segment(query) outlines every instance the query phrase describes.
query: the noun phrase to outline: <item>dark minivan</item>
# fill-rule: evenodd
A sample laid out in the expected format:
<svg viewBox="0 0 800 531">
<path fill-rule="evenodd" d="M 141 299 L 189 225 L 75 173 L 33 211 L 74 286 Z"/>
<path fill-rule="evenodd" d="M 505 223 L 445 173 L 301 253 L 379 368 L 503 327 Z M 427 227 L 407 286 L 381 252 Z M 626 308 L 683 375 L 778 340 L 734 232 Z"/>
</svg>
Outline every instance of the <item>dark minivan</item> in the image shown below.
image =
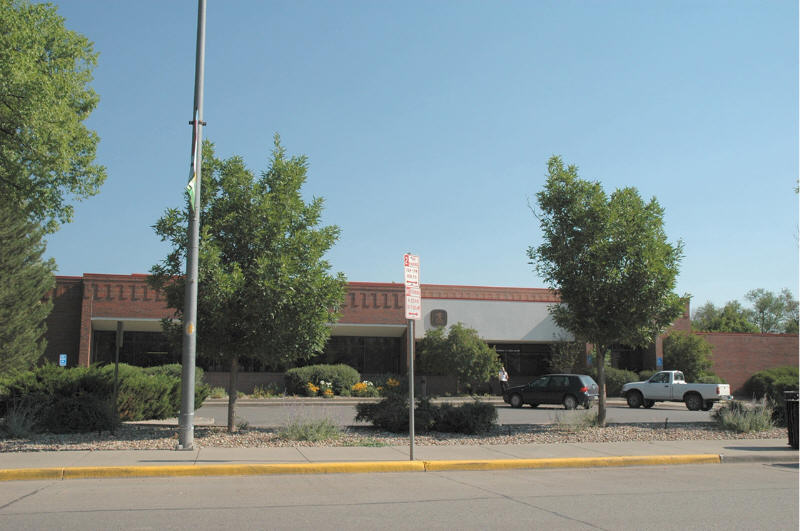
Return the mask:
<svg viewBox="0 0 800 531">
<path fill-rule="evenodd" d="M 598 387 L 595 381 L 589 375 L 567 374 L 553 374 L 540 377 L 528 384 L 508 388 L 503 394 L 504 401 L 513 407 L 518 408 L 527 403 L 536 408 L 540 404 L 562 404 L 567 409 L 575 409 L 579 404 L 588 410 L 598 398 Z"/>
</svg>

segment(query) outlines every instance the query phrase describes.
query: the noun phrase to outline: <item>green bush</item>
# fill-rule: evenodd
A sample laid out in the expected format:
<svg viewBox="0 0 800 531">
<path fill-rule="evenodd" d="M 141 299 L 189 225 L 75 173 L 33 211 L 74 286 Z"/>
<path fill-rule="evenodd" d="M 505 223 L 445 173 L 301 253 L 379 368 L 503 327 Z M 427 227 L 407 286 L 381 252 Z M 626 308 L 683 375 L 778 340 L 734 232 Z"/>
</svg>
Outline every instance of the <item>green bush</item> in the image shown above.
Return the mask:
<svg viewBox="0 0 800 531">
<path fill-rule="evenodd" d="M 111 405 L 114 383 L 114 365 L 70 368 L 66 369 L 50 363 L 31 371 L 25 372 L 5 381 L 0 398 L 2 413 L 17 404 L 26 404 L 37 412 L 34 427 L 37 431 L 49 431 L 55 433 L 89 431 L 111 429 L 115 420 Z M 120 363 L 118 370 L 118 406 L 117 411 L 119 420 L 138 420 L 163 418 L 178 415 L 180 408 L 181 365 L 144 369 Z M 195 407 L 199 407 L 208 395 L 211 389 L 203 382 L 203 372 L 198 368 L 195 379 Z"/>
<path fill-rule="evenodd" d="M 98 395 L 85 393 L 71 396 L 60 396 L 52 397 L 47 406 L 40 410 L 40 415 L 37 421 L 37 425 L 41 430 L 56 433 L 76 433 L 96 431 L 98 432 L 113 429 L 116 421 L 112 412 L 111 399 L 102 399 Z"/>
<path fill-rule="evenodd" d="M 281 439 L 295 441 L 310 441 L 314 442 L 326 440 L 333 440 L 338 439 L 341 435 L 341 429 L 329 419 L 325 418 L 320 420 L 313 420 L 301 422 L 297 421 L 290 422 L 284 427 L 279 430 L 278 435 Z"/>
<path fill-rule="evenodd" d="M 782 426 L 786 426 L 786 413 L 784 391 L 798 391 L 799 371 L 797 366 L 787 366 L 768 369 L 757 372 L 745 383 L 744 390 L 747 394 L 757 399 L 767 398 L 774 406 L 773 419 L 775 423 Z"/>
<path fill-rule="evenodd" d="M 287 392 L 291 394 L 306 394 L 306 383 L 311 383 L 318 386 L 320 381 L 331 382 L 334 394 L 341 395 L 342 389 L 350 389 L 355 384 L 360 381 L 360 376 L 357 370 L 345 364 L 340 364 L 336 365 L 313 365 L 302 367 L 293 368 L 286 371 L 284 375 L 286 384 Z"/>
<path fill-rule="evenodd" d="M 773 420 L 773 410 L 768 400 L 763 400 L 759 403 L 755 403 L 748 405 L 743 402 L 735 400 L 725 404 L 713 413 L 712 417 L 719 425 L 723 429 L 744 433 L 769 430 L 774 427 Z"/>
<path fill-rule="evenodd" d="M 415 407 L 415 431 L 423 432 L 432 431 L 473 434 L 488 432 L 497 422 L 497 413 L 495 408 L 492 404 L 477 402 L 467 403 L 456 406 L 446 403 L 438 406 L 433 404 L 427 399 L 420 399 Z M 358 403 L 356 421 L 370 421 L 375 427 L 396 433 L 409 431 L 409 407 L 408 400 L 398 396 L 391 396 L 377 403 Z"/>
<path fill-rule="evenodd" d="M 626 383 L 639 381 L 639 376 L 636 372 L 608 367 L 605 368 L 606 382 L 606 396 L 611 397 L 618 397 L 621 393 L 622 386 Z M 588 374 L 599 383 L 596 367 L 587 370 Z"/>
<path fill-rule="evenodd" d="M 356 405 L 357 414 L 354 420 L 371 422 L 375 427 L 396 433 L 408 431 L 409 427 L 409 408 L 408 401 L 399 396 L 387 397 L 376 403 L 360 403 Z"/>
<path fill-rule="evenodd" d="M 724 379 L 712 373 L 706 373 L 699 377 L 697 381 L 692 383 L 720 384 L 728 383 Z"/>
<path fill-rule="evenodd" d="M 458 406 L 452 406 L 449 404 L 443 404 L 440 408 L 439 422 L 434 425 L 433 430 L 442 432 L 471 434 L 486 433 L 496 424 L 498 415 L 496 409 L 492 404 L 476 401 L 469 403 L 465 403 Z"/>
<path fill-rule="evenodd" d="M 639 381 L 646 381 L 659 371 L 651 370 L 643 370 L 638 372 L 639 377 Z"/>
</svg>

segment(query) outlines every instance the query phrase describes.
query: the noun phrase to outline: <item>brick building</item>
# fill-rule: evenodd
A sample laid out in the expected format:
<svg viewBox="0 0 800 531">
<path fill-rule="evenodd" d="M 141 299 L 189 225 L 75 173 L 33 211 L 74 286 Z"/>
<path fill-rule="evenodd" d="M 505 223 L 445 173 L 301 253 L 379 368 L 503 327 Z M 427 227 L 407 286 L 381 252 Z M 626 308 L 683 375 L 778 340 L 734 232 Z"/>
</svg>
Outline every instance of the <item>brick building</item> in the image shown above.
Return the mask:
<svg viewBox="0 0 800 531">
<path fill-rule="evenodd" d="M 47 359 L 55 362 L 66 353 L 68 366 L 114 361 L 117 322 L 123 323 L 124 339 L 119 361 L 136 365 L 147 366 L 180 361 L 180 351 L 170 347 L 161 331 L 161 319 L 173 317 L 162 295 L 148 286 L 145 275 L 119 275 L 85 274 L 80 277 L 57 277 L 57 286 L 53 293 L 54 308 L 47 321 Z M 559 301 L 548 289 L 436 285 L 422 284 L 422 319 L 415 325 L 415 339 L 420 340 L 428 329 L 460 322 L 477 330 L 481 338 L 497 350 L 513 380 L 523 380 L 546 372 L 552 343 L 571 340 L 571 335 L 553 322 L 547 307 Z M 407 366 L 407 328 L 404 316 L 404 284 L 350 282 L 339 321 L 332 324 L 331 335 L 325 350 L 315 361 L 325 363 L 347 363 L 363 374 L 403 373 Z M 731 383 L 735 392 L 753 372 L 764 368 L 797 363 L 798 335 L 703 334 L 714 346 L 714 371 Z M 615 348 L 612 353 L 613 366 L 635 370 L 656 369 L 663 352 L 660 338 L 648 349 Z M 246 372 L 266 374 L 282 372 L 286 367 L 269 366 L 255 361 L 244 361 L 241 368 Z M 689 307 L 672 329 L 689 331 Z M 213 375 L 228 368 L 211 366 L 198 359 L 198 364 Z M 260 380 L 253 374 L 242 380 L 254 385 Z M 225 381 L 220 373 L 215 379 Z"/>
</svg>

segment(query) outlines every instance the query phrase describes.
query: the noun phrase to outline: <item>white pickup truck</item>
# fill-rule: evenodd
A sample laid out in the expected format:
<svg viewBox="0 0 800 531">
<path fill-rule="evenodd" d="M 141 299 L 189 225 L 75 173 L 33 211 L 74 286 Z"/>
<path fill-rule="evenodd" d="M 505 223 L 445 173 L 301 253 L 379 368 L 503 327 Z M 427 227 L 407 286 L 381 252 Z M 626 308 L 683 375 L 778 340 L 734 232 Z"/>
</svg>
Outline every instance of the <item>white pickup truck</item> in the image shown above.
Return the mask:
<svg viewBox="0 0 800 531">
<path fill-rule="evenodd" d="M 684 402 L 689 410 L 693 411 L 700 410 L 707 411 L 712 408 L 714 402 L 722 400 L 732 400 L 729 384 L 716 384 L 686 383 L 682 371 L 662 371 L 655 374 L 648 381 L 627 383 L 622 388 L 622 396 L 626 398 L 629 407 L 636 408 L 643 406 L 650 409 L 656 402 L 665 401 Z"/>
</svg>

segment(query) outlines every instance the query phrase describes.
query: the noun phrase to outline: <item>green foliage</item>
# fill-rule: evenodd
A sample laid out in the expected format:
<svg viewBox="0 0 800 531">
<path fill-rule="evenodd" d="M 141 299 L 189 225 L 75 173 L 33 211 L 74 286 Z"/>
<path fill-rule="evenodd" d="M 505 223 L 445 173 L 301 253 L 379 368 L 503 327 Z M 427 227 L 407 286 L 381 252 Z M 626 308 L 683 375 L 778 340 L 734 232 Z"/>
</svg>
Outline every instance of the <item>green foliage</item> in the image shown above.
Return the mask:
<svg viewBox="0 0 800 531">
<path fill-rule="evenodd" d="M 638 372 L 639 378 L 638 382 L 639 381 L 647 381 L 651 377 L 658 371 L 652 370 L 643 370 Z"/>
<path fill-rule="evenodd" d="M 621 396 L 621 392 L 622 386 L 626 383 L 639 381 L 639 375 L 635 372 L 626 370 L 618 369 L 611 367 L 605 367 L 606 385 L 606 392 L 607 396 L 614 397 Z M 588 374 L 597 381 L 597 369 L 593 367 L 593 368 L 587 370 L 587 374 Z"/>
<path fill-rule="evenodd" d="M 380 396 L 380 392 L 377 387 L 370 381 L 361 381 L 353 385 L 350 390 L 350 395 L 356 397 L 375 397 Z"/>
<path fill-rule="evenodd" d="M 477 401 L 456 406 L 446 403 L 438 406 L 431 403 L 429 399 L 420 399 L 415 406 L 415 431 L 423 432 L 432 431 L 473 434 L 489 432 L 497 422 L 497 413 L 494 405 Z M 398 395 L 389 397 L 377 403 L 361 403 L 356 406 L 357 412 L 356 421 L 370 421 L 375 427 L 396 433 L 407 432 L 409 428 L 409 400 Z"/>
<path fill-rule="evenodd" d="M 562 429 L 570 431 L 576 431 L 590 427 L 599 426 L 598 409 L 591 409 L 593 410 L 580 412 L 576 411 L 566 411 L 568 412 L 556 411 L 554 417 L 554 424 Z"/>
<path fill-rule="evenodd" d="M 355 418 L 356 421 L 362 421 L 371 422 L 375 427 L 397 433 L 409 430 L 409 405 L 407 400 L 400 396 L 392 396 L 385 398 L 379 402 L 375 403 L 360 403 L 356 405 L 357 414 Z"/>
<path fill-rule="evenodd" d="M 201 197 L 197 334 L 198 356 L 226 365 L 238 366 L 238 359 L 257 359 L 274 366 L 289 366 L 308 359 L 322 351 L 330 333 L 329 323 L 335 322 L 344 297 L 345 281 L 343 274 L 331 275 L 329 262 L 323 258 L 338 239 L 340 231 L 337 226 L 321 226 L 323 200 L 317 197 L 306 204 L 300 191 L 306 180 L 307 162 L 306 157 L 288 157 L 276 134 L 269 168 L 258 177 L 246 167 L 242 158 L 216 159 L 212 143 L 203 144 Z M 154 226 L 157 234 L 172 247 L 165 259 L 151 268 L 150 284 L 165 293 L 167 305 L 175 310 L 176 323 L 164 322 L 164 329 L 175 341 L 181 336 L 185 286 L 184 267 L 187 245 L 187 230 L 190 213 L 188 202 L 182 208 L 169 208 Z M 231 412 L 235 409 L 235 396 L 229 396 Z M 229 417 L 228 427 L 233 432 L 233 422 Z"/>
<path fill-rule="evenodd" d="M 30 402 L 23 402 L 12 406 L 7 409 L 0 429 L 0 433 L 9 438 L 28 438 L 34 433 L 37 420 L 37 415 L 40 407 Z"/>
<path fill-rule="evenodd" d="M 26 221 L 24 212 L 4 197 L 0 201 L 0 299 L 0 374 L 7 376 L 32 368 L 44 353 L 46 346 L 44 335 L 46 330 L 45 320 L 53 307 L 52 301 L 44 297 L 55 285 L 54 271 L 56 267 L 53 258 L 43 262 L 42 257 L 46 247 L 42 239 L 43 233 L 33 223 Z"/>
<path fill-rule="evenodd" d="M 112 414 L 113 383 L 114 365 L 83 367 L 67 369 L 50 364 L 35 369 L 6 380 L 4 393 L 0 398 L 0 407 L 15 409 L 21 404 L 35 412 L 35 430 L 59 433 L 103 430 L 112 428 L 116 420 L 134 420 L 157 419 L 175 416 L 180 412 L 180 366 L 153 367 L 148 369 L 119 364 L 119 384 L 117 404 L 117 416 Z M 210 388 L 202 382 L 203 374 L 199 368 L 196 374 L 195 406 L 199 407 L 210 392 Z"/>
<path fill-rule="evenodd" d="M 553 290 L 557 290 L 562 304 L 552 307 L 551 312 L 557 324 L 578 338 L 596 346 L 601 365 L 611 344 L 621 344 L 637 347 L 647 346 L 683 312 L 685 304 L 683 299 L 673 292 L 683 253 L 682 243 L 669 244 L 663 226 L 663 210 L 654 198 L 645 203 L 634 188 L 617 189 L 609 199 L 599 183 L 580 180 L 576 165 L 565 167 L 560 157 L 552 157 L 548 162 L 548 176 L 544 189 L 537 194 L 537 213 L 544 240 L 538 247 L 529 247 L 528 255 L 537 273 Z M 604 399 L 600 400 L 600 425 L 605 423 Z M 601 395 L 606 385 L 602 374 L 598 379 Z"/>
<path fill-rule="evenodd" d="M 284 440 L 297 441 L 309 441 L 314 442 L 332 440 L 338 439 L 341 435 L 341 429 L 329 419 L 325 418 L 324 419 L 303 421 L 294 421 L 290 422 L 284 427 L 279 430 L 278 436 Z"/>
<path fill-rule="evenodd" d="M 715 374 L 707 373 L 700 376 L 695 383 L 718 384 L 723 384 L 727 383 L 726 380 Z"/>
<path fill-rule="evenodd" d="M 759 403 L 746 404 L 743 402 L 735 400 L 725 404 L 713 413 L 712 417 L 722 429 L 744 433 L 763 431 L 771 430 L 774 426 L 773 419 L 773 412 L 772 408 L 767 400 L 763 400 Z"/>
<path fill-rule="evenodd" d="M 779 425 L 786 425 L 786 409 L 784 391 L 797 391 L 799 387 L 799 371 L 797 366 L 787 366 L 763 370 L 756 373 L 748 379 L 744 386 L 745 392 L 757 399 L 767 399 L 773 406 L 774 412 L 773 419 Z"/>
<path fill-rule="evenodd" d="M 709 302 L 695 310 L 691 324 L 693 330 L 713 332 L 748 333 L 757 333 L 760 329 L 750 320 L 751 312 L 741 306 L 738 301 L 730 301 L 721 308 L 716 308 L 713 303 Z"/>
<path fill-rule="evenodd" d="M 798 312 L 798 302 L 792 295 L 791 291 L 785 288 L 778 294 L 760 288 L 749 291 L 744 297 L 753 304 L 752 320 L 758 328 L 761 333 L 776 333 L 797 332 Z"/>
<path fill-rule="evenodd" d="M 269 398 L 279 396 L 283 394 L 282 390 L 275 384 L 271 383 L 264 386 L 258 385 L 254 387 L 254 389 L 251 395 L 254 398 L 258 399 L 265 398 Z"/>
<path fill-rule="evenodd" d="M 585 371 L 586 361 L 586 344 L 574 341 L 560 341 L 551 344 L 551 355 L 549 365 L 551 373 L 581 373 Z"/>
<path fill-rule="evenodd" d="M 217 399 L 228 398 L 227 391 L 222 387 L 214 387 L 210 389 L 209 398 Z"/>
<path fill-rule="evenodd" d="M 673 331 L 663 339 L 663 362 L 664 370 L 677 370 L 682 371 L 687 382 L 696 383 L 703 376 L 707 374 L 712 365 L 711 359 L 712 347 L 702 336 Z"/>
<path fill-rule="evenodd" d="M 320 364 L 294 368 L 287 370 L 284 375 L 287 392 L 291 394 L 307 394 L 306 390 L 306 386 L 309 382 L 318 387 L 321 381 L 330 382 L 334 393 L 340 395 L 343 389 L 351 390 L 351 387 L 360 381 L 360 376 L 357 370 L 345 364 L 329 365 Z"/>
<path fill-rule="evenodd" d="M 65 29 L 64 20 L 51 4 L 35 4 L 18 0 L 3 0 L 0 4 L 0 128 L 0 195 L 7 204 L 23 208 L 34 223 L 44 223 L 48 232 L 54 232 L 60 223 L 71 222 L 74 208 L 66 202 L 70 196 L 78 200 L 96 194 L 106 177 L 105 167 L 94 164 L 98 136 L 83 124 L 97 105 L 98 97 L 89 86 L 97 57 L 91 42 L 78 33 Z"/>
<path fill-rule="evenodd" d="M 459 382 L 472 386 L 484 383 L 497 374 L 500 368 L 500 361 L 495 350 L 489 347 L 478 335 L 477 330 L 466 327 L 461 323 L 457 323 L 449 328 L 449 332 L 445 335 L 444 329 L 435 328 L 428 331 L 421 343 L 418 356 L 418 366 L 420 373 L 435 375 L 455 375 Z"/>
<path fill-rule="evenodd" d="M 431 429 L 442 432 L 472 434 L 485 433 L 489 431 L 495 426 L 498 416 L 496 409 L 492 404 L 477 401 L 456 406 L 443 403 L 440 407 L 439 420 Z"/>
</svg>

